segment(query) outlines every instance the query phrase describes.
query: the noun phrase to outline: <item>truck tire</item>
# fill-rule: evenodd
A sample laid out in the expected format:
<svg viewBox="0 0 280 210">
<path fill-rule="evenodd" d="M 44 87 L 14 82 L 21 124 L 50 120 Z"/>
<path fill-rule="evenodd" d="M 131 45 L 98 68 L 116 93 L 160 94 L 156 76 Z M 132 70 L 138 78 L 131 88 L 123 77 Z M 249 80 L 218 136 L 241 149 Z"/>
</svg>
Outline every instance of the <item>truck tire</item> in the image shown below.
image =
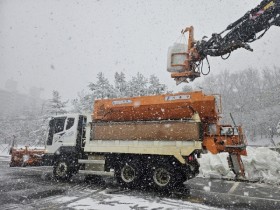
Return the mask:
<svg viewBox="0 0 280 210">
<path fill-rule="evenodd" d="M 137 186 L 142 173 L 141 172 L 139 165 L 139 162 L 137 165 L 136 161 L 130 160 L 130 159 L 128 160 L 122 160 L 120 164 L 117 166 L 115 175 L 118 183 L 123 187 L 128 188 L 133 188 Z"/>
<path fill-rule="evenodd" d="M 156 190 L 162 191 L 165 190 L 174 189 L 183 184 L 184 180 L 181 170 L 176 170 L 174 166 L 168 163 L 153 163 L 148 173 L 148 179 L 150 183 L 149 184 Z"/>
<path fill-rule="evenodd" d="M 53 171 L 54 176 L 57 180 L 64 181 L 69 181 L 73 174 L 73 170 L 71 166 L 69 161 L 65 158 L 61 158 L 56 161 L 55 160 Z"/>
</svg>

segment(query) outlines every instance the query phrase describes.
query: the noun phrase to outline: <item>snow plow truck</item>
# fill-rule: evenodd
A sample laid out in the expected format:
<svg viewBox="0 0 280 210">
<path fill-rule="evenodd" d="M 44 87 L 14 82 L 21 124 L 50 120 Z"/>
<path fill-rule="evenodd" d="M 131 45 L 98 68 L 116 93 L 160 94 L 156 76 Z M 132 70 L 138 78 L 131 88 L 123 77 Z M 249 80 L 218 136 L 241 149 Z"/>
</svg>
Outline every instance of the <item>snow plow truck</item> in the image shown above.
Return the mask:
<svg viewBox="0 0 280 210">
<path fill-rule="evenodd" d="M 237 177 L 244 176 L 244 169 L 240 155 L 246 155 L 246 148 L 245 139 L 240 126 L 220 125 L 219 121 L 221 110 L 220 97 L 213 95 L 205 95 L 200 91 L 195 92 L 124 98 L 94 100 L 94 111 L 90 117 L 77 114 L 70 114 L 53 117 L 50 121 L 45 153 L 42 160 L 45 165 L 53 165 L 53 173 L 55 178 L 59 180 L 69 180 L 73 174 L 78 173 L 90 176 L 94 175 L 115 176 L 119 184 L 126 187 L 131 187 L 141 184 L 147 184 L 159 189 L 166 189 L 182 183 L 196 176 L 199 172 L 199 164 L 197 159 L 205 151 L 209 151 L 214 154 L 221 152 L 228 152 L 229 165 Z"/>
</svg>

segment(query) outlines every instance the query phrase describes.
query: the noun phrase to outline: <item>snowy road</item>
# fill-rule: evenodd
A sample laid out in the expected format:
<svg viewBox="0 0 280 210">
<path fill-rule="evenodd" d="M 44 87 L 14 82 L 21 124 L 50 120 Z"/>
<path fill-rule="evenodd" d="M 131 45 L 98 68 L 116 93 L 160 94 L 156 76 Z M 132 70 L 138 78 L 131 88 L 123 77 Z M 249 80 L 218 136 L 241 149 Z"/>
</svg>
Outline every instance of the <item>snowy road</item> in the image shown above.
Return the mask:
<svg viewBox="0 0 280 210">
<path fill-rule="evenodd" d="M 184 193 L 180 194 L 162 195 L 151 191 L 129 190 L 120 190 L 114 183 L 112 179 L 105 180 L 105 183 L 99 184 L 89 184 L 84 181 L 84 177 L 75 175 L 71 183 L 59 183 L 51 178 L 51 167 L 17 168 L 10 168 L 7 161 L 0 160 L 0 209 L 111 209 L 189 209 L 215 209 L 220 208 L 233 209 L 279 209 L 280 205 L 280 192 L 278 187 L 264 184 L 235 182 L 197 178 L 187 182 L 186 186 L 191 189 L 191 194 Z"/>
<path fill-rule="evenodd" d="M 84 177 L 75 175 L 71 183 L 59 183 L 50 178 L 52 169 L 48 167 L 18 168 L 11 168 L 8 166 L 8 162 L 0 161 L 0 201 L 1 205 L 0 209 L 111 209 L 170 209 L 218 209 L 201 204 L 203 200 L 188 200 L 190 199 L 194 199 L 187 196 L 180 198 L 175 195 L 171 197 L 160 195 L 154 192 L 149 191 L 131 190 L 120 190 L 113 182 L 113 180 L 107 180 L 105 184 L 89 184 L 84 181 Z"/>
</svg>

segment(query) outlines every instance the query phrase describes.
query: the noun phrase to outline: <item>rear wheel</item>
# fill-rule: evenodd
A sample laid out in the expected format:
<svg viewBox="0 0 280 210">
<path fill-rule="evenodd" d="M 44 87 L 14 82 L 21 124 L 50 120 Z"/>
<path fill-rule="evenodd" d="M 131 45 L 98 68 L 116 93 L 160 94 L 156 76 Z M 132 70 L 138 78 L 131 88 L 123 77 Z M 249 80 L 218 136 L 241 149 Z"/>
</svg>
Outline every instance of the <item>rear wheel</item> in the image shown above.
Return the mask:
<svg viewBox="0 0 280 210">
<path fill-rule="evenodd" d="M 171 181 L 171 177 L 172 177 L 171 173 L 165 168 L 159 167 L 160 168 L 156 168 L 153 173 L 153 180 L 156 185 L 160 187 L 164 187 L 168 185 Z"/>
<path fill-rule="evenodd" d="M 149 173 L 149 181 L 153 188 L 155 188 L 157 190 L 164 190 L 176 188 L 177 186 L 182 185 L 184 181 L 182 172 L 180 171 L 182 170 L 176 170 L 174 166 L 168 163 L 154 163 L 151 167 L 151 169 Z"/>
<path fill-rule="evenodd" d="M 71 166 L 69 161 L 65 158 L 60 158 L 59 160 L 55 162 L 53 170 L 54 177 L 58 180 L 65 181 L 69 181 L 73 174 L 73 170 Z"/>
</svg>

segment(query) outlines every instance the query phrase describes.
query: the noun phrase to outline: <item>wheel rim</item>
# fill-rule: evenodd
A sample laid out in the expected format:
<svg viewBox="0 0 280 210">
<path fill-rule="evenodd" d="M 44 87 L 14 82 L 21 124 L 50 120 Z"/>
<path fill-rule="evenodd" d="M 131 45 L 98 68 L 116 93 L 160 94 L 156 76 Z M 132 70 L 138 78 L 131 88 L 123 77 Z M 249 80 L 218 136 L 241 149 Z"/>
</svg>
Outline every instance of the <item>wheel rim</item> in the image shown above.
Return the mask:
<svg viewBox="0 0 280 210">
<path fill-rule="evenodd" d="M 58 176 L 62 177 L 66 176 L 67 168 L 67 164 L 63 162 L 59 163 L 57 167 L 56 172 Z"/>
<path fill-rule="evenodd" d="M 155 183 L 159 186 L 166 186 L 170 181 L 171 177 L 170 173 L 165 169 L 163 168 L 157 168 L 154 172 L 153 178 Z"/>
<path fill-rule="evenodd" d="M 128 183 L 133 181 L 135 178 L 135 172 L 134 168 L 128 165 L 125 165 L 121 170 L 121 177 L 123 181 Z"/>
</svg>

